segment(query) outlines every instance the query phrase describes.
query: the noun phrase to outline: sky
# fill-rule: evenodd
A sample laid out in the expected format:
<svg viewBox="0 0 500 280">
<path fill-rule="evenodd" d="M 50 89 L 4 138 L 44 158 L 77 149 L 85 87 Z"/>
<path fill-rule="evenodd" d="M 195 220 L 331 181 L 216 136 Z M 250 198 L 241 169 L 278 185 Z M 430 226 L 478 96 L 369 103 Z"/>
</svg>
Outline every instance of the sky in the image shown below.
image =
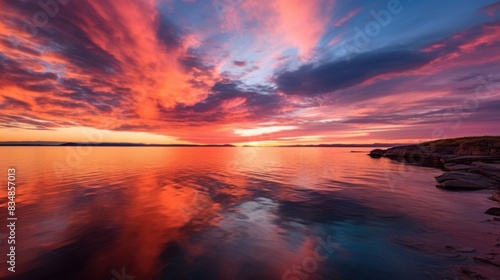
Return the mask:
<svg viewBox="0 0 500 280">
<path fill-rule="evenodd" d="M 478 0 L 374 0 L 156 0 L 0 0 L 0 141 L 52 141 L 235 144 L 273 145 L 278 144 L 351 143 L 410 143 L 442 138 L 478 135 L 500 135 L 500 1 Z"/>
</svg>

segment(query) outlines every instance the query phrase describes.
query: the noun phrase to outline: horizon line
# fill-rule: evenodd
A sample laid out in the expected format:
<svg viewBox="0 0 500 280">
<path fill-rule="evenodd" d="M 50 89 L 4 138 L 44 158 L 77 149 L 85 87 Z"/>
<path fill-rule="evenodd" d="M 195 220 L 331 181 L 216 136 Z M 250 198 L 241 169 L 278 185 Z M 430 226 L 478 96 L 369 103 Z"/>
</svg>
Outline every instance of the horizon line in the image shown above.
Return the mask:
<svg viewBox="0 0 500 280">
<path fill-rule="evenodd" d="M 0 142 L 0 146 L 88 146 L 127 147 L 391 147 L 405 145 L 412 145 L 409 143 L 371 143 L 367 144 L 359 143 L 329 143 L 307 144 L 269 145 L 255 145 L 241 144 L 241 145 L 229 143 L 217 144 L 208 144 L 170 143 L 166 144 L 154 143 L 120 142 L 76 142 L 68 141 L 70 142 L 60 141 L 4 141 Z"/>
</svg>

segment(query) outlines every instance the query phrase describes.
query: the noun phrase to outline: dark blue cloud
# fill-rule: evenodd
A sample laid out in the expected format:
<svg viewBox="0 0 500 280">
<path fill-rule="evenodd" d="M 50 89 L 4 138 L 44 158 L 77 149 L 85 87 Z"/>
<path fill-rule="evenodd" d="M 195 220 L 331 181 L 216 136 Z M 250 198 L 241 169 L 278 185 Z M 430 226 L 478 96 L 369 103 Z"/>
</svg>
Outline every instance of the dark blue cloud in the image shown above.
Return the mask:
<svg viewBox="0 0 500 280">
<path fill-rule="evenodd" d="M 274 80 L 279 90 L 287 94 L 292 94 L 310 96 L 319 95 L 334 92 L 338 90 L 351 87 L 374 77 L 386 74 L 403 72 L 420 67 L 428 63 L 437 56 L 435 53 L 427 53 L 418 51 L 404 50 L 382 51 L 360 54 L 354 57 L 350 60 L 343 60 L 318 64 L 307 64 L 300 67 L 296 70 L 280 72 L 275 74 Z"/>
<path fill-rule="evenodd" d="M 158 25 L 157 34 L 158 39 L 169 49 L 178 49 L 182 44 L 182 33 L 180 29 L 171 21 L 161 14 L 158 15 L 156 20 Z"/>
<path fill-rule="evenodd" d="M 158 107 L 162 119 L 166 119 L 174 121 L 180 121 L 198 126 L 204 123 L 212 123 L 222 121 L 232 113 L 222 110 L 222 106 L 224 102 L 238 98 L 244 98 L 247 100 L 242 105 L 249 114 L 248 118 L 255 120 L 268 118 L 279 113 L 280 108 L 284 105 L 284 99 L 274 93 L 274 89 L 264 86 L 246 86 L 240 82 L 236 81 L 225 80 L 217 83 L 212 87 L 211 92 L 205 99 L 193 105 L 189 106 L 179 104 L 173 109 L 167 109 L 160 105 Z"/>
<path fill-rule="evenodd" d="M 81 27 L 86 25 L 87 21 L 83 16 L 88 17 L 96 24 L 98 24 L 100 29 L 108 30 L 109 34 L 113 34 L 109 24 L 90 4 L 83 1 L 79 2 L 80 5 L 77 10 L 70 1 L 67 5 L 58 5 L 59 12 L 53 18 L 44 13 L 38 1 L 32 0 L 23 1 L 11 0 L 5 0 L 5 8 L 15 10 L 18 14 L 25 15 L 25 18 L 12 18 L 13 27 L 20 32 L 24 32 L 30 35 L 30 40 L 49 49 L 56 51 L 61 55 L 74 64 L 84 70 L 95 73 L 95 71 L 109 73 L 110 71 L 115 72 L 120 70 L 120 64 L 113 56 L 94 43 L 86 32 Z M 33 19 L 38 12 L 48 17 L 45 24 L 36 23 Z M 102 5 L 108 5 L 104 1 Z M 20 47 L 25 48 L 22 44 Z M 113 24 L 120 24 L 116 22 Z"/>
</svg>

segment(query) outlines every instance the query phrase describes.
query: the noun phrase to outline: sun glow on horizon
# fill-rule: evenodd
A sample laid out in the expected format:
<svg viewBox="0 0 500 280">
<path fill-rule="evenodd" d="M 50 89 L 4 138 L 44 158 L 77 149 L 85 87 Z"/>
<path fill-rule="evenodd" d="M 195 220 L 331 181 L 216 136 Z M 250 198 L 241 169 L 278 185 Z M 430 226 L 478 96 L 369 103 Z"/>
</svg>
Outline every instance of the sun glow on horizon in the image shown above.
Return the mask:
<svg viewBox="0 0 500 280">
<path fill-rule="evenodd" d="M 245 137 L 262 135 L 269 134 L 282 131 L 298 129 L 297 128 L 296 126 L 271 126 L 269 127 L 252 128 L 246 129 L 234 129 L 234 133 Z"/>
<path fill-rule="evenodd" d="M 174 137 L 172 137 L 145 132 L 116 131 L 99 129 L 88 127 L 68 127 L 64 128 L 56 128 L 52 130 L 43 130 L 39 131 L 15 129 L 0 129 L 1 134 L 0 141 L 27 141 L 24 139 L 31 139 L 28 141 L 43 141 L 66 142 L 97 143 L 105 143 L 109 142 L 120 143 L 132 143 L 155 144 L 192 144 L 191 142 L 181 141 Z"/>
</svg>

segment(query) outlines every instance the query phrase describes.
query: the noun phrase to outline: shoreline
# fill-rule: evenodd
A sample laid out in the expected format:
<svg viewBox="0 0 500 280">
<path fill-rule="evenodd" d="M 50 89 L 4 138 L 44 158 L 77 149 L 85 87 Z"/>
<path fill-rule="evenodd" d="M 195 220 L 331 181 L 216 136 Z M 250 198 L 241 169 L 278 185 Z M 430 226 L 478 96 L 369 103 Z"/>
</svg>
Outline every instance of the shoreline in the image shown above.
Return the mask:
<svg viewBox="0 0 500 280">
<path fill-rule="evenodd" d="M 373 150 L 368 154 L 373 158 L 379 158 L 383 157 L 395 160 L 403 161 L 416 166 L 432 167 L 441 169 L 446 172 L 442 175 L 435 178 L 438 182 L 437 187 L 450 190 L 476 190 L 483 189 L 500 190 L 500 137 L 495 137 L 472 137 L 448 139 L 426 142 L 419 144 L 393 147 L 386 150 L 380 149 Z"/>
</svg>

